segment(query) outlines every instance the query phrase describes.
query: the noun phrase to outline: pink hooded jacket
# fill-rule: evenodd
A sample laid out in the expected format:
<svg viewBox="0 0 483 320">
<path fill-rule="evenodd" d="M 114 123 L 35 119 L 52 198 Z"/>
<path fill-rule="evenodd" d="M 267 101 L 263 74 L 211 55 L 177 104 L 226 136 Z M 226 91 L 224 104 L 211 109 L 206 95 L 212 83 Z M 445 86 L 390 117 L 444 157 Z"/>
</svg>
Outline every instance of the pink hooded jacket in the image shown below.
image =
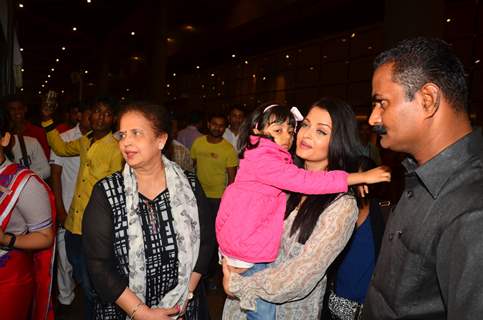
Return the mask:
<svg viewBox="0 0 483 320">
<path fill-rule="evenodd" d="M 278 254 L 283 228 L 283 224 L 286 206 L 286 196 L 284 190 L 309 194 L 324 194 L 346 192 L 348 188 L 347 181 L 347 173 L 343 171 L 315 172 L 298 168 L 292 161 L 291 154 L 269 139 L 261 138 L 258 147 L 245 151 L 244 158 L 240 160 L 239 168 L 234 182 L 227 187 L 223 195 L 216 220 L 216 235 L 221 253 L 232 258 L 252 263 L 271 262 L 275 260 Z"/>
</svg>

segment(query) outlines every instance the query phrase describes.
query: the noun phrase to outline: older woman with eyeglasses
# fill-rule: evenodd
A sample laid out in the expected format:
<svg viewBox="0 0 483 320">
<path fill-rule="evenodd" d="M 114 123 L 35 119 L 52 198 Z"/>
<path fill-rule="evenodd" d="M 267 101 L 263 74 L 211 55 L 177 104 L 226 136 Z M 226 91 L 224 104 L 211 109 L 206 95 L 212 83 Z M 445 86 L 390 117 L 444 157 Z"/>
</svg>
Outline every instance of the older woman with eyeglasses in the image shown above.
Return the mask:
<svg viewBox="0 0 483 320">
<path fill-rule="evenodd" d="M 83 241 L 90 276 L 98 297 L 95 307 L 95 319 L 123 319 L 127 317 L 138 320 L 179 318 L 198 319 L 203 317 L 197 287 L 202 274 L 206 271 L 214 244 L 205 236 L 213 232 L 213 222 L 205 222 L 203 212 L 206 200 L 193 174 L 187 174 L 177 165 L 160 154 L 169 142 L 170 122 L 167 110 L 160 106 L 142 102 L 125 105 L 119 116 L 119 130 L 115 135 L 126 164 L 123 170 L 101 180 L 95 186 L 84 216 L 83 227 L 84 236 Z"/>
</svg>

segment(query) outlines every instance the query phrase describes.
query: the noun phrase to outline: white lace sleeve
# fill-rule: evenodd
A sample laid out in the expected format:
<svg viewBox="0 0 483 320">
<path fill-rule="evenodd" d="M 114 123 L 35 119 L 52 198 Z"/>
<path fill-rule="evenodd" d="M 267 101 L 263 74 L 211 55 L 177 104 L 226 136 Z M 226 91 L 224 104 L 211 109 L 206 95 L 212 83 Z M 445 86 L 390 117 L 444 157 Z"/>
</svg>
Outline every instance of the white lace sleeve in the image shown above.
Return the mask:
<svg viewBox="0 0 483 320">
<path fill-rule="evenodd" d="M 230 285 L 231 292 L 240 299 L 241 308 L 254 311 L 256 298 L 261 298 L 274 303 L 282 303 L 303 298 L 308 295 L 325 275 L 327 269 L 346 245 L 351 236 L 357 217 L 358 210 L 355 199 L 351 196 L 344 195 L 329 206 L 320 217 L 310 237 L 303 246 L 299 254 L 282 262 L 274 268 L 268 268 L 249 277 L 243 277 L 236 274 L 232 274 Z"/>
</svg>

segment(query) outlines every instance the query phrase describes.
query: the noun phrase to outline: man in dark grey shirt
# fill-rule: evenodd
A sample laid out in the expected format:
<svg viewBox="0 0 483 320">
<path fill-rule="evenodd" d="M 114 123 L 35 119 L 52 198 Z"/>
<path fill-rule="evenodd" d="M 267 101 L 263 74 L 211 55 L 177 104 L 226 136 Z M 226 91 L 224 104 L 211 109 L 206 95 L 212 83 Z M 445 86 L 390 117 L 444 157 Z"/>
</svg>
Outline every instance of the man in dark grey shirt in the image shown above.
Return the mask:
<svg viewBox="0 0 483 320">
<path fill-rule="evenodd" d="M 483 319 L 483 138 L 480 130 L 473 131 L 467 113 L 467 90 L 463 66 L 447 44 L 440 40 L 420 38 L 403 41 L 394 48 L 380 54 L 376 59 L 372 83 L 374 108 L 369 120 L 370 124 L 376 127 L 381 135 L 381 145 L 392 150 L 407 153 L 411 156 L 403 162 L 407 170 L 405 189 L 400 200 L 387 225 L 377 266 L 365 303 L 363 314 L 363 319 Z"/>
</svg>

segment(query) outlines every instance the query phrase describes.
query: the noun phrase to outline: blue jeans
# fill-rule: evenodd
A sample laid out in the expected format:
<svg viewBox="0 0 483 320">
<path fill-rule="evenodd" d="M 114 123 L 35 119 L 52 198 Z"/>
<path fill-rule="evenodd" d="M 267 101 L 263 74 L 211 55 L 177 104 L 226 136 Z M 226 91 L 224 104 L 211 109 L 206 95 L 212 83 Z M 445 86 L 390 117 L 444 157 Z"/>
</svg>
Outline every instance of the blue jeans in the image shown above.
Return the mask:
<svg viewBox="0 0 483 320">
<path fill-rule="evenodd" d="M 79 283 L 83 291 L 85 299 L 85 307 L 84 320 L 90 320 L 94 319 L 94 300 L 95 294 L 90 282 L 90 279 L 88 275 L 86 260 L 82 248 L 82 236 L 80 235 L 74 234 L 67 230 L 65 232 L 65 244 L 67 256 L 68 259 L 73 268 L 74 279 Z"/>
<path fill-rule="evenodd" d="M 275 313 L 276 309 L 275 305 L 262 299 L 258 298 L 256 301 L 256 311 L 246 311 L 247 320 L 275 320 Z M 255 273 L 267 268 L 269 264 L 263 263 L 258 263 L 240 275 L 244 276 L 249 276 Z"/>
</svg>

